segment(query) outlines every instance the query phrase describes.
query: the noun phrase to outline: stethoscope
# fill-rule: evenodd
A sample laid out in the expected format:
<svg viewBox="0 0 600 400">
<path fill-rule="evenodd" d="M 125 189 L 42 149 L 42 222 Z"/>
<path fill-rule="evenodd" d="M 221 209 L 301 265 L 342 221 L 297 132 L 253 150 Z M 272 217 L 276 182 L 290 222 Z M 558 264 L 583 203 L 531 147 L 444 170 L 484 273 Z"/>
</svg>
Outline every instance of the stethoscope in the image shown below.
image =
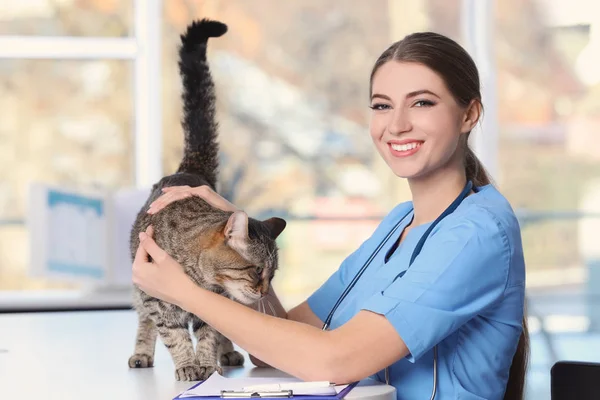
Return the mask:
<svg viewBox="0 0 600 400">
<path fill-rule="evenodd" d="M 327 330 L 331 322 L 333 316 L 338 307 L 353 288 L 364 272 L 389 239 L 397 230 L 405 219 L 412 211 L 411 209 L 392 229 L 373 252 L 340 296 L 328 315 L 321 330 Z M 478 190 L 471 181 L 467 181 L 466 185 L 459 195 L 429 227 L 421 237 L 412 254 L 409 264 L 409 268 L 420 252 L 429 234 L 436 225 L 444 218 L 452 213 L 468 195 L 472 191 L 477 192 Z M 433 361 L 433 388 L 430 400 L 434 400 L 437 390 L 437 375 L 438 371 L 437 364 L 437 344 L 433 349 L 434 360 Z M 386 384 L 389 384 L 389 367 L 385 367 L 385 378 Z"/>
</svg>

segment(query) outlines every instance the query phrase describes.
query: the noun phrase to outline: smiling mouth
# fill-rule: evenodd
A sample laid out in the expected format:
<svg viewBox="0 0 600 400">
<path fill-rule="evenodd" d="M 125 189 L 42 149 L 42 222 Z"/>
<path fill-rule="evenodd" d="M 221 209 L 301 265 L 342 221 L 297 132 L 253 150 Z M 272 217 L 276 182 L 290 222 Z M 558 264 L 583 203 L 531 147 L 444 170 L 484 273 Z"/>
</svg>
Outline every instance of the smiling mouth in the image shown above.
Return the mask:
<svg viewBox="0 0 600 400">
<path fill-rule="evenodd" d="M 404 157 L 412 155 L 417 152 L 420 148 L 423 142 L 416 141 L 414 142 L 405 143 L 401 144 L 393 143 L 388 143 L 388 147 L 389 146 L 393 155 L 397 157 Z"/>
<path fill-rule="evenodd" d="M 414 149 L 418 147 L 423 143 L 421 142 L 411 142 L 413 143 L 401 144 L 397 144 L 391 143 L 390 145 L 393 150 L 398 151 L 409 151 Z"/>
</svg>

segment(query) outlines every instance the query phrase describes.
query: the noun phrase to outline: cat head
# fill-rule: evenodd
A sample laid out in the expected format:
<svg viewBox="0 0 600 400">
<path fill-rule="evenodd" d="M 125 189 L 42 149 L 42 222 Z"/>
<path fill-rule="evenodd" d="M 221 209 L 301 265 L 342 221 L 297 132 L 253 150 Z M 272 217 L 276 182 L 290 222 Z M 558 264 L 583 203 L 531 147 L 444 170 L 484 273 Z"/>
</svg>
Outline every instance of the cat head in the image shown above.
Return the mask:
<svg viewBox="0 0 600 400">
<path fill-rule="evenodd" d="M 278 249 L 276 243 L 276 239 L 286 227 L 286 221 L 280 218 L 272 218 L 262 221 L 250 218 L 242 211 L 233 212 L 224 225 L 220 225 L 213 234 L 210 245 L 203 252 L 202 262 L 204 277 L 212 284 L 220 287 L 236 300 L 245 304 L 250 304 L 254 303 L 267 294 L 270 283 L 278 267 Z M 210 265 L 210 274 L 206 269 Z"/>
</svg>

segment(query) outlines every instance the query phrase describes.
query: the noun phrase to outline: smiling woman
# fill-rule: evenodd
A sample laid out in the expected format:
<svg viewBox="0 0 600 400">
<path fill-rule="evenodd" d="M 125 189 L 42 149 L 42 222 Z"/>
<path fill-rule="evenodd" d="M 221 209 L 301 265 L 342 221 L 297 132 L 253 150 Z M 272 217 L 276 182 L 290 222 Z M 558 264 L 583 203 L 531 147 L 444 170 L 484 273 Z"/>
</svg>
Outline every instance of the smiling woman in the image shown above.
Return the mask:
<svg viewBox="0 0 600 400">
<path fill-rule="evenodd" d="M 373 111 L 370 128 L 371 136 L 379 152 L 388 165 L 397 176 L 408 178 L 415 199 L 420 180 L 433 187 L 432 183 L 443 185 L 442 180 L 454 179 L 472 181 L 476 187 L 491 184 L 486 171 L 468 144 L 468 137 L 479 120 L 482 110 L 479 76 L 475 63 L 464 49 L 457 43 L 437 33 L 426 32 L 411 34 L 388 48 L 377 60 L 371 74 L 371 107 Z M 513 360 L 510 364 L 510 374 L 504 399 L 522 398 L 524 394 L 524 382 L 529 350 L 526 317 L 522 316 L 522 331 Z M 432 218 L 427 218 L 417 221 L 415 216 L 410 224 L 418 226 Z M 407 231 L 407 227 L 394 247 L 392 253 L 404 238 Z"/>
</svg>

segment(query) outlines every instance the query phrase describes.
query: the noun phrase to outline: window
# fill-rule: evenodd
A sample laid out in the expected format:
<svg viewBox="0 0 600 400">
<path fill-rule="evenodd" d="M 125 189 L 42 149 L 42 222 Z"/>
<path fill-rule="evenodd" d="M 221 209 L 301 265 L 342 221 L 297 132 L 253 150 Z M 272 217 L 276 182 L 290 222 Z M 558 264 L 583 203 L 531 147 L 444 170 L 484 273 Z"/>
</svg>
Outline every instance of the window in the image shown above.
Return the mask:
<svg viewBox="0 0 600 400">
<path fill-rule="evenodd" d="M 0 5 L 0 83 L 3 93 L 0 114 L 0 206 L 0 308 L 42 308 L 65 304 L 62 299 L 70 296 L 69 307 L 97 304 L 97 297 L 84 298 L 82 290 L 89 287 L 89 282 L 56 278 L 37 273 L 33 260 L 48 247 L 55 247 L 51 228 L 36 238 L 33 226 L 40 221 L 39 208 L 32 212 L 31 195 L 34 184 L 39 183 L 61 190 L 104 194 L 143 186 L 147 175 L 159 169 L 161 165 L 135 153 L 146 155 L 154 149 L 151 138 L 156 114 L 152 102 L 158 68 L 152 58 L 156 53 L 148 44 L 155 29 L 150 29 L 156 1 L 137 2 L 134 16 L 133 2 L 108 2 L 34 1 Z M 123 306 L 130 301 L 128 296 L 115 300 L 112 292 L 103 304 Z M 78 240 L 78 232 L 83 232 L 77 221 L 71 230 L 62 226 L 62 232 Z M 111 271 L 109 283 L 116 282 L 116 273 Z M 133 28 L 133 16 L 138 23 Z"/>
<path fill-rule="evenodd" d="M 0 199 L 0 241 L 2 248 L 0 252 L 0 290 L 27 290 L 71 286 L 29 276 L 29 254 L 38 244 L 29 242 L 27 232 L 27 200 L 31 182 L 38 182 L 73 189 L 95 189 L 111 190 L 134 185 L 134 171 L 130 163 L 133 145 L 132 125 L 133 106 L 131 88 L 131 62 L 112 60 L 76 61 L 69 60 L 0 60 L 0 83 L 3 93 L 0 104 Z"/>
</svg>

